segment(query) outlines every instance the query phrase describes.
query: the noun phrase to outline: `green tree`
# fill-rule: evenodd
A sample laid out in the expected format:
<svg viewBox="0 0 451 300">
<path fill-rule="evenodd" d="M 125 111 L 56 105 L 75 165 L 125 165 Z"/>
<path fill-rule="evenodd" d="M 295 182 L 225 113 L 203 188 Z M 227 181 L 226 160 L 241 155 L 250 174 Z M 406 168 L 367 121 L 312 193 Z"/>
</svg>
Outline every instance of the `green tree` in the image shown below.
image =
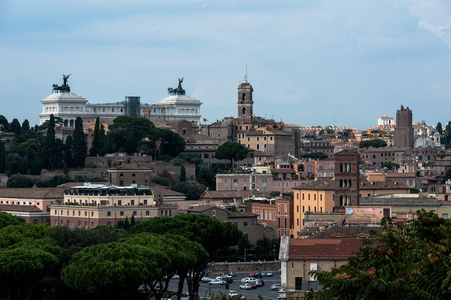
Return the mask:
<svg viewBox="0 0 451 300">
<path fill-rule="evenodd" d="M 438 131 L 441 135 L 443 132 L 443 130 L 441 122 L 438 122 L 436 127 L 437 133 Z"/>
<path fill-rule="evenodd" d="M 25 132 L 30 130 L 30 128 L 29 121 L 26 119 L 25 119 L 22 124 L 22 132 Z"/>
<path fill-rule="evenodd" d="M 6 117 L 2 115 L 0 115 L 0 127 L 1 131 L 9 131 L 9 123 Z"/>
<path fill-rule="evenodd" d="M 30 188 L 34 186 L 34 182 L 30 177 L 18 174 L 15 174 L 10 177 L 7 182 L 7 188 Z"/>
<path fill-rule="evenodd" d="M 76 168 L 80 168 L 84 167 L 85 161 L 87 154 L 87 145 L 85 140 L 85 136 L 83 130 L 83 122 L 81 118 L 77 117 L 75 121 L 75 125 L 74 132 L 72 136 L 73 142 L 72 153 L 73 151 L 73 166 Z"/>
<path fill-rule="evenodd" d="M 239 143 L 233 142 L 227 142 L 219 146 L 215 154 L 215 158 L 220 159 L 226 159 L 230 160 L 230 164 L 232 169 L 233 169 L 233 160 L 238 161 L 242 160 L 246 158 L 249 151 L 249 150 Z"/>
<path fill-rule="evenodd" d="M 387 146 L 387 143 L 384 141 L 380 139 L 371 139 L 373 140 L 369 140 L 361 141 L 359 145 L 360 148 L 367 148 L 372 147 L 376 148 L 385 147 Z"/>
<path fill-rule="evenodd" d="M 127 299 L 139 297 L 138 288 L 143 282 L 151 282 L 161 278 L 163 271 L 161 265 L 170 263 L 170 259 L 166 254 L 164 249 L 157 249 L 154 247 L 148 247 L 136 244 L 129 244 L 121 242 L 113 242 L 115 243 L 101 244 L 87 248 L 82 251 L 75 254 L 68 266 L 63 269 L 61 276 L 68 286 L 79 291 L 84 294 L 93 294 L 101 296 L 106 299 Z"/>
<path fill-rule="evenodd" d="M 180 178 L 179 182 L 186 182 L 186 170 L 184 166 L 182 165 L 181 167 Z"/>
<path fill-rule="evenodd" d="M 21 217 L 15 216 L 8 213 L 2 212 L 0 212 L 0 229 L 6 227 L 10 225 L 19 225 L 17 224 L 25 223 L 25 219 L 24 219 Z"/>
<path fill-rule="evenodd" d="M 155 136 L 155 125 L 149 120 L 142 117 L 121 116 L 114 119 L 112 124 L 108 128 L 107 140 L 106 142 L 107 146 L 106 148 L 107 152 L 126 152 L 130 154 L 133 153 L 140 152 L 143 147 L 150 147 L 150 144 L 144 139 Z"/>
<path fill-rule="evenodd" d="M 14 118 L 10 125 L 10 131 L 15 133 L 17 135 L 15 136 L 20 136 L 22 132 L 22 129 L 20 124 L 18 120 L 19 119 Z"/>
<path fill-rule="evenodd" d="M 100 134 L 99 117 L 97 117 L 96 120 L 94 129 L 92 146 L 89 150 L 89 154 L 92 156 L 97 156 L 95 155 L 99 154 L 99 148 L 101 147 L 100 142 Z"/>
<path fill-rule="evenodd" d="M 10 299 L 35 299 L 34 293 L 39 292 L 39 287 L 45 278 L 52 274 L 57 267 L 59 262 L 54 254 L 28 242 L 27 244 L 20 247 L 14 247 L 6 249 L 0 251 L 0 286 L 6 291 Z"/>
<path fill-rule="evenodd" d="M 444 184 L 446 181 L 451 180 L 451 169 L 447 169 L 449 170 L 445 173 L 444 179 L 443 177 L 441 184 Z"/>
<path fill-rule="evenodd" d="M 153 218 L 147 221 L 138 224 L 131 229 L 132 234 L 143 232 L 148 232 L 160 234 L 169 234 L 182 235 L 191 241 L 195 241 L 202 245 L 209 254 L 212 259 L 221 248 L 236 245 L 243 234 L 238 230 L 237 226 L 228 222 L 222 223 L 205 215 L 181 214 L 170 218 L 166 217 L 161 217 Z M 199 295 L 199 286 L 200 280 L 204 274 L 204 270 L 207 264 L 203 263 L 190 271 L 190 276 L 186 279 L 188 284 L 188 288 L 190 299 L 198 299 Z"/>
<path fill-rule="evenodd" d="M 57 164 L 56 159 L 57 155 L 56 151 L 57 151 L 56 139 L 54 127 L 55 127 L 55 119 L 53 115 L 51 113 L 50 118 L 48 124 L 46 137 L 43 146 L 43 151 L 44 167 L 49 170 L 54 170 Z"/>
<path fill-rule="evenodd" d="M 4 143 L 1 140 L 0 142 L 0 173 L 4 173 L 5 172 L 6 164 L 6 152 Z"/>
<path fill-rule="evenodd" d="M 348 258 L 348 263 L 329 272 L 327 271 L 311 272 L 323 287 L 323 291 L 317 294 L 309 293 L 309 298 L 320 299 L 449 299 L 451 295 L 451 247 L 449 242 L 451 238 L 451 220 L 440 218 L 432 212 L 422 210 L 417 212 L 418 218 L 398 230 L 394 228 L 390 221 L 383 222 L 384 230 L 377 234 L 375 238 L 366 241 L 366 246 L 361 248 L 353 257 Z"/>
<path fill-rule="evenodd" d="M 72 136 L 68 136 L 66 139 L 64 150 L 64 163 L 68 166 L 66 167 L 70 168 L 74 166 L 73 157 L 73 140 Z"/>
<path fill-rule="evenodd" d="M 320 160 L 328 158 L 328 155 L 322 152 L 311 152 L 301 156 L 304 158 L 318 159 Z"/>
<path fill-rule="evenodd" d="M 151 137 L 159 143 L 159 155 L 162 156 L 166 155 L 171 157 L 175 157 L 185 150 L 185 140 L 178 134 L 168 129 L 155 129 L 155 134 Z"/>
<path fill-rule="evenodd" d="M 27 165 L 29 172 L 33 175 L 40 175 L 43 167 L 42 150 L 42 146 L 41 142 L 33 138 L 30 138 L 24 142 L 17 144 L 11 145 L 8 150 L 12 153 L 17 153 L 22 158 L 26 158 L 28 166 Z"/>
<path fill-rule="evenodd" d="M 174 183 L 170 184 L 170 188 L 171 190 L 179 192 L 185 194 L 186 198 L 186 200 L 199 200 L 201 195 L 206 190 L 205 186 L 203 186 L 195 182 L 180 182 L 178 183 Z"/>
<path fill-rule="evenodd" d="M 12 151 L 7 151 L 5 167 L 6 171 L 6 173 L 8 176 L 16 174 L 28 174 L 28 160 L 27 158 L 20 155 L 21 154 L 10 152 Z"/>
</svg>

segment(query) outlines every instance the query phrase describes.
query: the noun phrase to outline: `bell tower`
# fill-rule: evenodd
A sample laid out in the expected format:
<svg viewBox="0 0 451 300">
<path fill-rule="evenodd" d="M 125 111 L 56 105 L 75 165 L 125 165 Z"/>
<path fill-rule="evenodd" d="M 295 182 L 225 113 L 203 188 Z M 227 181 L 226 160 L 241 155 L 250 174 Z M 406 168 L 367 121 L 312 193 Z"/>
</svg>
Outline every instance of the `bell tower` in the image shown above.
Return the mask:
<svg viewBox="0 0 451 300">
<path fill-rule="evenodd" d="M 252 118 L 253 114 L 253 101 L 252 97 L 253 93 L 253 88 L 251 84 L 247 82 L 247 74 L 244 78 L 244 82 L 239 85 L 238 88 L 238 117 L 241 118 L 245 118 L 249 120 Z"/>
</svg>

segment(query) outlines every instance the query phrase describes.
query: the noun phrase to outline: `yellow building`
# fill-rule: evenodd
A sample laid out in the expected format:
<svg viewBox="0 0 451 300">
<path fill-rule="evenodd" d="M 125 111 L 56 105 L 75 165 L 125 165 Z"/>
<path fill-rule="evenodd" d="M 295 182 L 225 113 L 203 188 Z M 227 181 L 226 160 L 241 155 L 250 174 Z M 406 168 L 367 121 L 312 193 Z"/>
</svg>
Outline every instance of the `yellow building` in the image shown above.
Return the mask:
<svg viewBox="0 0 451 300">
<path fill-rule="evenodd" d="M 55 226 L 60 225 L 67 226 L 71 228 L 92 228 L 101 225 L 115 226 L 119 220 L 125 221 L 126 217 L 130 221 L 133 216 L 136 221 L 144 221 L 150 218 L 160 215 L 165 215 L 172 216 L 174 213 L 172 208 L 166 208 L 163 212 L 159 214 L 159 207 L 156 206 L 153 193 L 149 190 L 139 190 L 132 187 L 126 187 L 99 185 L 89 185 L 87 186 L 78 186 L 66 189 L 64 193 L 64 199 L 63 203 L 50 206 L 50 225 Z"/>
<path fill-rule="evenodd" d="M 335 197 L 334 184 L 334 177 L 333 179 L 317 180 L 307 184 L 294 188 L 294 237 L 298 236 L 305 224 L 305 213 L 332 213 L 333 211 Z M 382 194 L 394 194 L 398 193 L 408 194 L 410 189 L 405 182 L 394 179 L 388 178 L 381 179 L 381 177 L 367 178 L 361 175 L 359 186 L 359 198 L 372 196 Z"/>
</svg>

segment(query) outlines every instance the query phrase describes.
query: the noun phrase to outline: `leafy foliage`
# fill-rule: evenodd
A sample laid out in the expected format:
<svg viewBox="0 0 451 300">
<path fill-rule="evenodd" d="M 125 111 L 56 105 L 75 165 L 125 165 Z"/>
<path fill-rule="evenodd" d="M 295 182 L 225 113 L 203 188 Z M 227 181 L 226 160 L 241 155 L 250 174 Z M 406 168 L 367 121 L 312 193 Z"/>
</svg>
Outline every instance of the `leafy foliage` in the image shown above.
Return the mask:
<svg viewBox="0 0 451 300">
<path fill-rule="evenodd" d="M 319 160 L 328 158 L 328 155 L 322 152 L 311 152 L 301 156 L 303 157 L 301 158 L 321 159 Z"/>
<path fill-rule="evenodd" d="M 238 161 L 242 160 L 246 158 L 249 151 L 249 150 L 239 143 L 233 142 L 227 142 L 219 146 L 215 154 L 215 158 L 220 159 L 226 159 L 230 160 L 230 163 L 232 167 L 233 165 L 233 160 Z"/>
<path fill-rule="evenodd" d="M 417 212 L 418 219 L 397 230 L 393 226 L 389 219 L 383 222 L 384 230 L 373 239 L 367 241 L 368 245 L 360 249 L 355 256 L 348 259 L 348 263 L 331 271 L 311 272 L 324 287 L 323 291 L 317 294 L 309 293 L 309 298 L 324 299 L 449 299 L 451 295 L 451 243 L 451 220 L 440 218 L 435 213 L 422 210 Z"/>
<path fill-rule="evenodd" d="M 387 145 L 388 144 L 384 141 L 380 139 L 371 139 L 373 140 L 368 140 L 362 141 L 360 142 L 359 147 L 362 148 L 366 147 L 367 148 L 371 147 L 375 148 L 386 147 Z"/>
</svg>

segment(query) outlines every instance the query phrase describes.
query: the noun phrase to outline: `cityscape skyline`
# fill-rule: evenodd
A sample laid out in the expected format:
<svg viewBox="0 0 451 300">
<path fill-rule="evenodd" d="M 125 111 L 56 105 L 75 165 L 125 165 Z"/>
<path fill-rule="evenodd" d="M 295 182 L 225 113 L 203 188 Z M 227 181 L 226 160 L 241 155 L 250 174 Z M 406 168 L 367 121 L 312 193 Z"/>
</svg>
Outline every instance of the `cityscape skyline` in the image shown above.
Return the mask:
<svg viewBox="0 0 451 300">
<path fill-rule="evenodd" d="M 242 2 L 194 1 L 129 1 L 126 6 L 119 1 L 92 1 L 69 3 L 62 6 L 57 1 L 6 1 L 0 2 L 0 35 L 2 39 L 0 53 L 4 59 L 0 74 L 3 84 L 0 95 L 3 105 L 1 113 L 10 121 L 16 117 L 21 122 L 27 118 L 33 126 L 39 122 L 37 114 L 42 111 L 41 100 L 52 93 L 52 84 L 62 84 L 62 74 L 73 74 L 68 81 L 72 92 L 85 98 L 91 103 L 107 103 L 123 101 L 126 96 L 140 96 L 143 103 L 155 103 L 167 96 L 167 88 L 177 86 L 177 78 L 185 78 L 183 86 L 187 94 L 202 101 L 201 115 L 211 122 L 230 116 L 236 116 L 237 88 L 246 73 L 254 89 L 254 115 L 303 126 L 343 125 L 363 129 L 377 124 L 377 118 L 384 115 L 394 117 L 400 106 L 409 107 L 413 112 L 413 121 L 425 121 L 430 125 L 447 124 L 451 87 L 448 83 L 450 77 L 451 43 L 451 4 L 441 1 L 371 1 L 363 3 L 352 1 L 304 1 L 297 3 L 282 1 L 277 3 L 253 1 Z"/>
</svg>

